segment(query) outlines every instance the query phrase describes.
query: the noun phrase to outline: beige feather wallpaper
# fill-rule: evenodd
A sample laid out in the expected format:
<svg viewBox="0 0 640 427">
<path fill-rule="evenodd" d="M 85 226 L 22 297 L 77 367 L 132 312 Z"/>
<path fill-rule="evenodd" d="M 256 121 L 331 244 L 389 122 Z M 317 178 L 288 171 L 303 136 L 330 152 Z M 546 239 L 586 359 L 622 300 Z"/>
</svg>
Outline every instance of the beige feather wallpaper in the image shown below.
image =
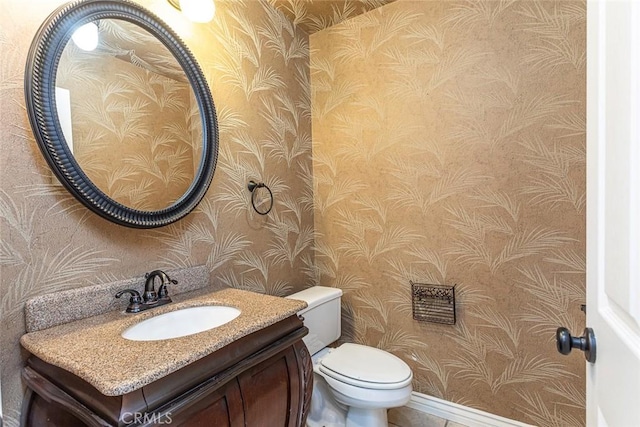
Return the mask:
<svg viewBox="0 0 640 427">
<path fill-rule="evenodd" d="M 395 0 L 268 0 L 272 5 L 282 12 L 298 27 L 304 30 L 306 33 L 311 34 L 349 19 L 353 17 L 374 9 Z"/>
<path fill-rule="evenodd" d="M 127 229 L 108 222 L 87 211 L 54 181 L 35 143 L 27 120 L 23 91 L 23 71 L 30 42 L 40 24 L 61 0 L 6 0 L 0 3 L 0 184 L 0 295 L 1 301 L 0 370 L 5 425 L 18 426 L 22 388 L 19 375 L 25 356 L 17 341 L 24 332 L 23 304 L 31 296 L 137 276 L 153 269 L 206 264 L 217 283 L 281 296 L 314 284 L 342 287 L 345 291 L 343 339 L 384 348 L 406 360 L 415 372 L 415 390 L 543 427 L 584 424 L 584 363 L 578 355 L 560 357 L 551 336 L 559 324 L 578 332 L 584 327 L 584 260 L 585 4 L 580 1 L 388 1 L 218 0 L 215 21 L 205 25 L 188 23 L 164 0 L 137 1 L 164 19 L 194 52 L 210 84 L 219 117 L 220 155 L 212 187 L 196 210 L 178 223 L 156 230 Z M 408 280 L 457 285 L 458 324 L 447 326 L 412 321 Z M 274 210 L 265 218 L 252 212 L 246 184 L 250 179 L 266 182 L 275 194 Z"/>
<path fill-rule="evenodd" d="M 0 2 L 0 134 L 2 138 L 0 156 L 0 202 L 1 334 L 0 348 L 4 426 L 18 426 L 22 389 L 20 374 L 24 356 L 18 341 L 24 330 L 23 302 L 35 295 L 137 276 L 157 268 L 163 269 L 206 264 L 216 283 L 280 296 L 313 285 L 313 217 L 308 37 L 266 2 L 250 1 L 217 2 L 216 20 L 207 25 L 191 24 L 164 0 L 138 1 L 173 27 L 195 54 L 209 82 L 219 117 L 220 145 L 218 165 L 210 190 L 196 210 L 178 223 L 155 230 L 128 229 L 105 221 L 76 202 L 52 177 L 31 133 L 25 109 L 23 74 L 29 45 L 40 23 L 64 1 L 44 0 L 26 3 L 20 0 L 8 0 Z M 250 179 L 267 183 L 276 197 L 272 213 L 265 217 L 253 213 L 246 184 Z M 129 82 L 125 77 L 117 82 L 125 87 Z"/>
<path fill-rule="evenodd" d="M 420 392 L 538 426 L 579 426 L 584 424 L 584 358 L 559 356 L 554 343 L 555 329 L 562 324 L 577 332 L 584 328 L 584 315 L 578 308 L 585 300 L 585 2 L 567 1 L 398 1 L 310 35 L 317 274 L 320 283 L 344 289 L 343 339 L 383 348 L 409 362 L 415 375 L 414 388 Z M 456 285 L 458 323 L 454 326 L 413 321 L 409 282 Z"/>
</svg>

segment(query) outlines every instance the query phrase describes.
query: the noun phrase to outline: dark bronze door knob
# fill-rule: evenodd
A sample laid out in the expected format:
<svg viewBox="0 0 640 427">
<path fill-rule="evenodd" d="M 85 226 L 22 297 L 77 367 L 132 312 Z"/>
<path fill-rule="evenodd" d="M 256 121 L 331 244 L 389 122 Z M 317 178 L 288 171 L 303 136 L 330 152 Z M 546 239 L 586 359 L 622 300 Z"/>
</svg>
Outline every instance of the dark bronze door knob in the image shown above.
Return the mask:
<svg viewBox="0 0 640 427">
<path fill-rule="evenodd" d="M 579 337 L 573 337 L 567 328 L 561 327 L 557 329 L 556 335 L 557 351 L 564 355 L 568 355 L 574 347 L 581 350 L 585 353 L 586 360 L 591 363 L 595 363 L 596 357 L 596 344 L 595 335 L 592 328 L 585 328 L 583 336 Z"/>
</svg>

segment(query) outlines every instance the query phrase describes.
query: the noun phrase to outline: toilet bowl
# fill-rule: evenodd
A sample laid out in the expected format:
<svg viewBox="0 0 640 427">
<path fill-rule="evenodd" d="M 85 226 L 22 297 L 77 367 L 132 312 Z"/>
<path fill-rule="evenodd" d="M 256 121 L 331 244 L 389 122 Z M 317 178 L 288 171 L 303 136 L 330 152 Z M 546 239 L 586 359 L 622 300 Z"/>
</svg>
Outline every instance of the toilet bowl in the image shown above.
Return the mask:
<svg viewBox="0 0 640 427">
<path fill-rule="evenodd" d="M 312 355 L 314 375 L 314 384 L 310 410 L 307 419 L 307 427 L 387 427 L 387 409 L 405 405 L 410 399 L 412 388 L 411 384 L 413 375 L 408 365 L 399 358 L 385 351 L 372 347 L 350 343 L 345 343 L 335 348 L 326 347 L 340 337 L 340 297 L 342 293 L 339 289 L 316 286 L 287 297 L 307 301 L 308 307 L 299 313 L 304 319 L 304 324 L 309 330 L 309 334 L 304 340 Z"/>
</svg>

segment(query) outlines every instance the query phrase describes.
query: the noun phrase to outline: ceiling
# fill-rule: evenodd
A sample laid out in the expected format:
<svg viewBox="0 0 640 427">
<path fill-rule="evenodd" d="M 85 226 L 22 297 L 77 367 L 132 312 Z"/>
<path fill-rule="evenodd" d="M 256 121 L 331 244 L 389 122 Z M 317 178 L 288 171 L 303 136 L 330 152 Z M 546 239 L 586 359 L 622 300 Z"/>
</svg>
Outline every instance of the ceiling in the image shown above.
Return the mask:
<svg viewBox="0 0 640 427">
<path fill-rule="evenodd" d="M 395 0 L 268 0 L 272 5 L 282 12 L 297 26 L 301 28 L 309 34 L 311 34 L 333 25 L 391 2 Z"/>
</svg>

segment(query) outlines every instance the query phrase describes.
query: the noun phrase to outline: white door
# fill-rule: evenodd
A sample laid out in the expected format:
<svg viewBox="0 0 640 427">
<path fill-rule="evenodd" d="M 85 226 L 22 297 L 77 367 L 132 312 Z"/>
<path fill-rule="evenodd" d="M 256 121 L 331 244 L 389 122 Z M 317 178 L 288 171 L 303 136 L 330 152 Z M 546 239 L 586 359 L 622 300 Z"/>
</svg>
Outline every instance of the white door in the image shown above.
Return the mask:
<svg viewBox="0 0 640 427">
<path fill-rule="evenodd" d="M 587 8 L 587 243 L 587 325 L 594 330 L 597 351 L 595 364 L 587 363 L 587 426 L 640 427 L 640 0 L 601 0 L 589 2 Z"/>
</svg>

